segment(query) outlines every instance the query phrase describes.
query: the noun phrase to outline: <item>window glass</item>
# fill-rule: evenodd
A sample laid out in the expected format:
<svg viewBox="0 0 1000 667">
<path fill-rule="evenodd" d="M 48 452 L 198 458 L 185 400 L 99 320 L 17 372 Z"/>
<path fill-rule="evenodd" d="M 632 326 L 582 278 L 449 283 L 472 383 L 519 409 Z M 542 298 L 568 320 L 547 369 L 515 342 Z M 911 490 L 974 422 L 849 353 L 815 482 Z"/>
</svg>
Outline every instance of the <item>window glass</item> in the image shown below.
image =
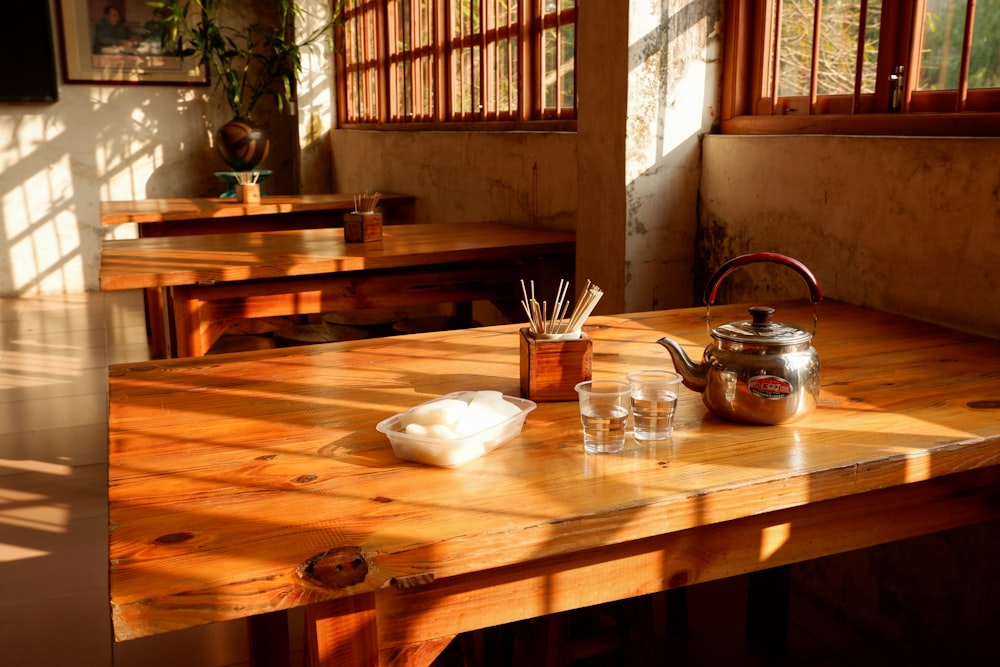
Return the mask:
<svg viewBox="0 0 1000 667">
<path fill-rule="evenodd" d="M 975 6 L 973 35 L 970 60 L 969 81 L 969 88 L 1000 88 L 1000 0 L 978 0 Z"/>
<path fill-rule="evenodd" d="M 825 0 L 822 4 L 822 12 L 819 30 L 818 70 L 817 75 L 817 91 L 819 95 L 838 94 L 851 94 L 854 90 L 856 72 L 858 33 L 860 22 L 860 3 L 843 0 Z M 869 83 L 869 93 L 874 90 L 874 76 Z"/>
<path fill-rule="evenodd" d="M 558 113 L 558 109 L 568 109 L 575 107 L 575 24 L 560 24 L 558 20 L 558 12 L 572 9 L 576 6 L 574 0 L 563 0 L 558 4 L 552 0 L 546 2 L 543 20 L 547 26 L 542 32 L 542 70 L 543 104 L 545 109 Z"/>
<path fill-rule="evenodd" d="M 958 88 L 965 31 L 967 4 L 966 0 L 928 0 L 924 12 L 920 65 L 919 90 L 948 90 Z M 968 88 L 1000 88 L 1000 0 L 978 0 L 975 6 L 969 64 Z"/>
<path fill-rule="evenodd" d="M 916 2 L 821 0 L 729 0 L 724 5 L 728 68 L 724 69 L 722 128 L 724 132 L 766 132 L 1000 136 L 1000 0 L 923 0 Z"/>
<path fill-rule="evenodd" d="M 555 125 L 532 127 L 534 121 L 573 121 L 576 116 L 575 76 L 575 28 L 578 13 L 575 0 L 345 0 L 345 21 L 337 56 L 339 119 L 342 124 L 469 123 L 503 122 L 518 129 L 549 129 Z"/>
<path fill-rule="evenodd" d="M 963 40 L 966 4 L 965 0 L 930 0 L 926 6 L 923 23 L 923 38 L 920 53 L 919 90 L 940 90 L 957 88 Z"/>
<path fill-rule="evenodd" d="M 813 17 L 815 8 L 815 0 L 790 0 L 781 3 L 781 13 L 778 72 L 779 96 L 797 96 L 808 95 L 810 86 Z"/>
</svg>

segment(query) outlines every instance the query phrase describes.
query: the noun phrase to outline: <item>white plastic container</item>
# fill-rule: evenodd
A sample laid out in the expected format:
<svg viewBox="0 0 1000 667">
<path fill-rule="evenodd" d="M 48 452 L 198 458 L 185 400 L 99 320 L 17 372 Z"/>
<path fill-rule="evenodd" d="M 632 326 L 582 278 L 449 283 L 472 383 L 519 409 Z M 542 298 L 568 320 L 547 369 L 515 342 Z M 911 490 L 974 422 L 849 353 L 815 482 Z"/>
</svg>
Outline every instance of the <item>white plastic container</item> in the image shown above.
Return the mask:
<svg viewBox="0 0 1000 667">
<path fill-rule="evenodd" d="M 519 412 L 481 430 L 456 439 L 445 439 L 407 433 L 404 429 L 413 413 L 424 406 L 445 399 L 453 399 L 470 402 L 478 392 L 474 391 L 458 391 L 436 398 L 385 419 L 376 426 L 377 430 L 387 436 L 395 453 L 399 458 L 429 465 L 450 467 L 462 465 L 483 455 L 517 436 L 521 432 L 527 414 L 536 408 L 534 401 L 503 395 L 502 399 L 516 407 Z"/>
</svg>

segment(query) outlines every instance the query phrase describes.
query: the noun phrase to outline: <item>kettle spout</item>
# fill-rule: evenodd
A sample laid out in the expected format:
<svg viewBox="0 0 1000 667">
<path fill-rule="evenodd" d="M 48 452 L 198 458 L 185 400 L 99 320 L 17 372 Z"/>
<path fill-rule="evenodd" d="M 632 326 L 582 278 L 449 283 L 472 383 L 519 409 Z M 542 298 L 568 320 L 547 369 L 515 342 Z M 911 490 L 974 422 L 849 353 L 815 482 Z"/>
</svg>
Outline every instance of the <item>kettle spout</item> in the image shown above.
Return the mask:
<svg viewBox="0 0 1000 667">
<path fill-rule="evenodd" d="M 656 342 L 662 345 L 669 352 L 676 370 L 682 377 L 683 384 L 690 389 L 697 392 L 704 392 L 707 382 L 707 366 L 702 363 L 693 361 L 677 342 L 664 336 Z"/>
</svg>

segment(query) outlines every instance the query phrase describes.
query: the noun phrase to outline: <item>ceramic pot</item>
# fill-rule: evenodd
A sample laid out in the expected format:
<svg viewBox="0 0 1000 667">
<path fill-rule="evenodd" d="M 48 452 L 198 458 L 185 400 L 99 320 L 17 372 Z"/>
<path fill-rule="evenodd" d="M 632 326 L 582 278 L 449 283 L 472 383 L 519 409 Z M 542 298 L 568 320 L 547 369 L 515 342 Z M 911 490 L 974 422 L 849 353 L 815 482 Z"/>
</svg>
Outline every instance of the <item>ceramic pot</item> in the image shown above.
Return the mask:
<svg viewBox="0 0 1000 667">
<path fill-rule="evenodd" d="M 265 131 L 250 118 L 235 117 L 220 128 L 217 133 L 217 146 L 219 154 L 228 165 L 235 171 L 252 171 L 265 159 L 269 151 L 269 139 Z"/>
</svg>

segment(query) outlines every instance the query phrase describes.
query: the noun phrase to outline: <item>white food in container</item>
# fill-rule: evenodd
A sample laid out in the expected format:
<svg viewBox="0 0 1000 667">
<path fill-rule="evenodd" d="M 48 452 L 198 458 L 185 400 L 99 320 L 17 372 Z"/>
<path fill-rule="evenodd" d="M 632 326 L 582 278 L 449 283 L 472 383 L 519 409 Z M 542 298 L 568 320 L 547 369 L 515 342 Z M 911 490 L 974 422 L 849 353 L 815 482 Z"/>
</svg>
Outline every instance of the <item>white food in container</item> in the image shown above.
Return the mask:
<svg viewBox="0 0 1000 667">
<path fill-rule="evenodd" d="M 459 391 L 428 401 L 380 422 L 375 428 L 387 436 L 396 455 L 402 459 L 431 465 L 451 467 L 461 465 L 481 456 L 517 436 L 523 427 L 526 415 L 537 406 L 530 400 L 503 395 L 496 391 Z"/>
</svg>

